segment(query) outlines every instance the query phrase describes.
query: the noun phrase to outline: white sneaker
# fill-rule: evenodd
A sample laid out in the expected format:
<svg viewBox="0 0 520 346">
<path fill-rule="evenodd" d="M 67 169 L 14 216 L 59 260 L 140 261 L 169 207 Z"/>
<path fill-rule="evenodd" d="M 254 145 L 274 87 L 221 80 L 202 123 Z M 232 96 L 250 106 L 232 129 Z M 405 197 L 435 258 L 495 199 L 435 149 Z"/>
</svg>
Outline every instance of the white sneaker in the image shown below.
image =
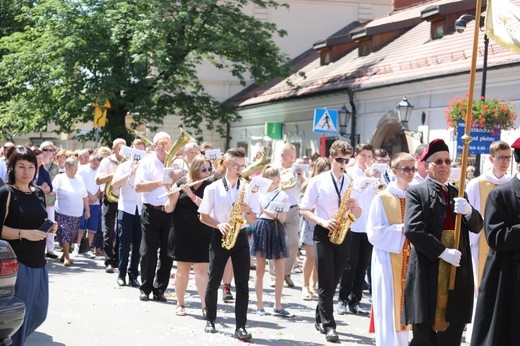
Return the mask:
<svg viewBox="0 0 520 346">
<path fill-rule="evenodd" d="M 75 245 L 71 255 L 74 257 L 77 257 L 79 253 L 79 247 L 76 243 Z"/>
<path fill-rule="evenodd" d="M 86 252 L 82 255 L 85 257 L 91 259 L 95 259 L 96 257 L 97 256 L 93 254 L 92 251 L 87 251 L 89 252 Z"/>
</svg>

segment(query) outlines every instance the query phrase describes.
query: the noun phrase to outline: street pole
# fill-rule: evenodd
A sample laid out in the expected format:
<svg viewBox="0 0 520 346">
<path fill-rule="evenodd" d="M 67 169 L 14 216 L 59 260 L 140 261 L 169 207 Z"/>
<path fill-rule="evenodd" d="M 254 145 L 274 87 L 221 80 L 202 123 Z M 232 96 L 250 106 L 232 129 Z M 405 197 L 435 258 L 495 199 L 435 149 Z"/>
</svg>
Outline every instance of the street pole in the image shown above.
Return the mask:
<svg viewBox="0 0 520 346">
<path fill-rule="evenodd" d="M 484 54 L 483 58 L 482 77 L 481 94 L 481 98 L 485 99 L 486 89 L 487 75 L 488 55 L 488 51 L 489 39 L 487 35 L 488 34 L 484 34 Z M 475 161 L 475 170 L 476 176 L 480 175 L 481 155 L 482 154 L 476 154 Z"/>
</svg>

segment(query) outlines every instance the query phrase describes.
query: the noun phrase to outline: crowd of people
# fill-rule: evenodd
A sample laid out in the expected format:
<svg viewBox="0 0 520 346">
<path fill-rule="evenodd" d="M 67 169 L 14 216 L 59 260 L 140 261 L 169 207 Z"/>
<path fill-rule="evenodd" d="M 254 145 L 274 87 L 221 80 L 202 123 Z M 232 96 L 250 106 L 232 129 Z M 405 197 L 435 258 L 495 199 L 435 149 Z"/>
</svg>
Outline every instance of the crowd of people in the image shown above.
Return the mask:
<svg viewBox="0 0 520 346">
<path fill-rule="evenodd" d="M 20 146 L 7 142 L 0 151 L 0 216 L 4 219 L 0 237 L 10 242 L 20 261 L 15 294 L 26 303 L 26 320 L 12 340 L 18 345 L 45 320 L 48 307 L 48 276 L 45 259 L 60 261 L 69 268 L 80 255 L 93 259 L 103 255 L 106 274 L 116 273 L 116 285 L 138 287 L 140 301 L 167 302 L 166 292 L 175 262 L 176 316 L 187 316 L 185 297 L 191 269 L 206 323 L 204 332 L 216 333 L 219 288 L 225 301 L 235 301 L 235 338 L 248 341 L 254 336 L 246 330 L 250 288 L 255 287 L 257 315 L 293 316 L 282 302 L 283 286 L 295 287 L 291 274 L 304 253 L 301 299 L 316 300 L 315 328 L 330 342 L 339 342 L 334 313 L 370 316 L 377 345 L 461 345 L 464 329 L 472 345 L 506 345 L 520 342 L 513 327 L 520 325 L 520 234 L 517 230 L 520 219 L 520 184 L 507 173 L 513 156 L 520 164 L 520 139 L 511 145 L 499 140 L 490 145 L 489 170 L 474 178 L 475 168 L 468 167 L 463 198 L 450 174 L 453 160 L 445 141 L 437 139 L 411 153 L 396 153 L 391 157 L 386 150 L 362 142 L 354 148 L 341 139 L 331 144 L 328 157 L 297 158 L 295 146 L 287 142 L 272 163 L 263 162 L 264 152 L 249 160 L 244 148 L 232 148 L 223 153 L 206 142 L 200 145 L 190 140 L 178 153 L 171 153 L 171 139 L 167 132 L 158 132 L 149 143 L 138 137 L 128 147 L 124 138 L 115 139 L 110 147 L 72 151 L 58 148 L 48 140 L 38 147 Z M 264 303 L 264 277 L 266 272 L 274 289 L 274 305 L 268 309 Z M 360 306 L 367 288 L 371 297 L 371 312 Z M 40 229 L 45 220 L 53 221 L 50 231 Z M 249 284 L 251 269 L 256 269 L 254 286 Z M 60 246 L 61 257 L 56 253 L 55 242 Z"/>
</svg>

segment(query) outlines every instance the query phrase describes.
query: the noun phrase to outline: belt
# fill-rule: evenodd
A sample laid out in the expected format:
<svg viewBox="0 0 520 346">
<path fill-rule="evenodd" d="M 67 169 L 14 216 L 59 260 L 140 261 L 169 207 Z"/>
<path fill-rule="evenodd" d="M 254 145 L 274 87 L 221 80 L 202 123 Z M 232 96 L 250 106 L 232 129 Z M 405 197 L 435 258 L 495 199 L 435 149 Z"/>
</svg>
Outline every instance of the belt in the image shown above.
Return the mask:
<svg viewBox="0 0 520 346">
<path fill-rule="evenodd" d="M 150 204 L 146 203 L 142 204 L 147 207 L 148 208 L 149 208 L 160 211 L 164 212 L 165 210 L 164 211 L 164 206 L 157 206 Z"/>
<path fill-rule="evenodd" d="M 292 205 L 291 204 L 290 209 L 297 207 L 299 205 Z"/>
</svg>

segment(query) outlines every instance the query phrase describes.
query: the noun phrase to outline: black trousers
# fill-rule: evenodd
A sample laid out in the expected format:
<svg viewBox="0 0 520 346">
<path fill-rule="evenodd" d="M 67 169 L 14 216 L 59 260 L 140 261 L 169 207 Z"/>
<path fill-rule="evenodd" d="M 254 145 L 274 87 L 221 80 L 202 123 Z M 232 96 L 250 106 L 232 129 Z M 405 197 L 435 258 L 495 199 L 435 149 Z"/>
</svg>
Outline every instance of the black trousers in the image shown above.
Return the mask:
<svg viewBox="0 0 520 346">
<path fill-rule="evenodd" d="M 372 253 L 372 246 L 368 240 L 366 233 L 348 232 L 345 242 L 348 244 L 348 252 L 349 254 L 343 274 L 340 281 L 339 300 L 348 302 L 348 304 L 356 304 L 360 302 L 362 297 L 362 293 L 365 281 L 365 275 Z"/>
<path fill-rule="evenodd" d="M 118 246 L 117 241 L 115 245 L 114 241 L 116 237 L 116 219 L 118 210 L 117 207 L 117 203 L 112 203 L 107 201 L 106 198 L 103 198 L 102 211 L 102 220 L 103 242 L 103 248 L 105 255 L 105 266 L 112 265 L 113 267 L 117 267 L 117 253 L 115 250 Z"/>
<path fill-rule="evenodd" d="M 348 254 L 347 240 L 345 239 L 343 243 L 339 245 L 331 243 L 326 236 L 329 232 L 320 226 L 315 226 L 315 253 L 318 272 L 318 302 L 316 310 L 316 323 L 322 323 L 325 330 L 332 328 L 336 329 L 336 323 L 333 314 L 333 302 L 335 291 L 343 271 Z M 316 236 L 325 234 L 325 236 Z"/>
<path fill-rule="evenodd" d="M 210 321 L 215 321 L 216 317 L 218 292 L 226 264 L 230 256 L 232 261 L 236 291 L 235 310 L 236 328 L 245 328 L 247 321 L 247 314 L 249 295 L 250 253 L 248 239 L 244 230 L 240 231 L 234 247 L 230 250 L 224 249 L 221 245 L 222 236 L 219 230 L 214 229 L 209 249 L 209 281 L 207 287 L 205 300 L 207 312 L 206 313 L 206 319 Z"/>
<path fill-rule="evenodd" d="M 148 207 L 144 205 L 142 211 L 141 219 L 142 231 L 142 236 L 140 249 L 141 261 L 141 277 L 142 283 L 139 289 L 146 294 L 150 294 L 152 292 L 163 293 L 168 286 L 173 260 L 168 254 L 168 238 L 170 230 L 172 226 L 172 217 L 173 213 L 168 213 Z M 156 255 L 159 249 L 159 259 Z M 157 266 L 158 259 L 160 264 Z"/>
<path fill-rule="evenodd" d="M 433 323 L 414 324 L 412 325 L 413 337 L 409 345 L 412 346 L 460 346 L 463 332 L 464 331 L 465 323 L 456 323 L 450 322 L 449 327 L 444 331 L 440 332 L 436 332 L 432 329 Z"/>
<path fill-rule="evenodd" d="M 136 207 L 134 214 L 130 214 L 123 211 L 118 211 L 119 257 L 118 267 L 119 277 L 125 279 L 128 267 L 128 276 L 136 279 L 139 274 L 138 269 L 140 257 L 140 248 L 142 233 L 140 216 Z M 129 262 L 129 258 L 130 250 L 131 248 L 130 265 Z"/>
</svg>

